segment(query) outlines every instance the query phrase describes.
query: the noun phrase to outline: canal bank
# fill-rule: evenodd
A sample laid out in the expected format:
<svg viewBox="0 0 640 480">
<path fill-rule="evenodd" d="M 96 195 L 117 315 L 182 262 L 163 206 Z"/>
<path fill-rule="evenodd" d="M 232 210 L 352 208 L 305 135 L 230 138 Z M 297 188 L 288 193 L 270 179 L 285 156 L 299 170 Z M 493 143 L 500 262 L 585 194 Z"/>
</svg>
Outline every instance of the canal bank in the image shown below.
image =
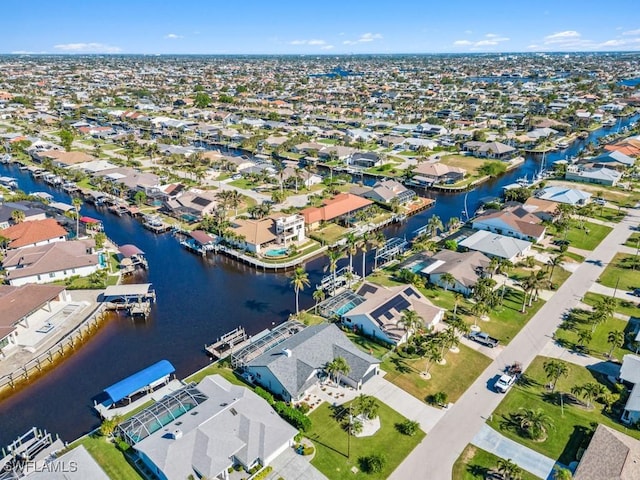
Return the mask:
<svg viewBox="0 0 640 480">
<path fill-rule="evenodd" d="M 91 410 L 92 398 L 107 386 L 165 357 L 175 365 L 179 378 L 209 363 L 202 346 L 241 324 L 250 335 L 285 320 L 294 310 L 295 298 L 288 275 L 261 272 L 221 255 L 205 257 L 190 254 L 170 235 L 156 235 L 145 229 L 140 222 L 127 216 L 120 217 L 85 203 L 81 213 L 101 220 L 109 237 L 119 244 L 133 243 L 146 252 L 150 268 L 148 273 L 140 273 L 136 280 L 152 282 L 158 299 L 147 321 L 136 321 L 126 318 L 118 318 L 109 322 L 79 350 L 58 367 L 0 404 L 0 445 L 4 445 L 34 425 L 60 434 L 64 440 L 71 440 L 89 431 L 98 424 L 98 418 Z M 525 175 L 531 178 L 540 168 L 541 158 L 528 155 L 522 166 L 465 194 L 427 194 L 438 199 L 434 207 L 384 230 L 386 236 L 412 236 L 434 213 L 445 221 L 451 217 L 461 217 L 466 195 L 468 208 L 472 213 L 480 204 L 480 199 L 500 195 L 502 187 Z M 0 174 L 17 178 L 21 188 L 26 191 L 47 191 L 57 200 L 70 202 L 67 195 L 33 179 L 28 173 L 13 166 L 0 165 Z M 313 286 L 321 282 L 327 262 L 323 256 L 306 263 L 311 285 L 300 294 L 301 308 L 313 306 Z M 596 131 L 586 140 L 574 143 L 570 149 L 546 155 L 546 164 L 575 155 L 589 142 L 615 131 L 611 128 Z M 374 251 L 367 252 L 367 272 L 372 268 Z M 636 116 L 625 119 L 624 126 L 640 117 Z M 342 259 L 338 268 L 348 265 L 348 259 Z M 361 257 L 359 253 L 353 262 L 359 266 Z"/>
</svg>

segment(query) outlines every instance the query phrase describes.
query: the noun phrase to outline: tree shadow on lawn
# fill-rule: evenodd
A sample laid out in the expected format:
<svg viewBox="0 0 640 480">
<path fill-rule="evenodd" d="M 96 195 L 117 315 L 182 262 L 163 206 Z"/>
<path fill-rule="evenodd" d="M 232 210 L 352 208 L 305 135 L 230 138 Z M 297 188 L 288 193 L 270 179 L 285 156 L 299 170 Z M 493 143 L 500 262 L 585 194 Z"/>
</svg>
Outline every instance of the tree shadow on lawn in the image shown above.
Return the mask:
<svg viewBox="0 0 640 480">
<path fill-rule="evenodd" d="M 407 361 L 399 357 L 392 357 L 391 362 L 398 373 L 403 374 L 409 374 L 413 372 L 419 372 L 417 370 L 407 363 Z"/>
<path fill-rule="evenodd" d="M 476 464 L 469 464 L 466 468 L 467 472 L 475 477 L 485 479 L 491 479 L 495 478 L 488 467 Z"/>
<path fill-rule="evenodd" d="M 531 387 L 541 386 L 540 382 L 534 379 L 529 375 L 523 372 L 517 381 L 517 385 L 518 385 L 524 388 Z"/>
<path fill-rule="evenodd" d="M 588 316 L 590 312 L 588 310 L 577 308 L 573 308 L 563 314 L 563 321 L 559 328 L 563 330 L 575 331 L 580 325 L 584 325 L 588 324 Z"/>
<path fill-rule="evenodd" d="M 567 465 L 577 460 L 578 452 L 581 450 L 586 449 L 594 432 L 594 427 L 589 428 L 581 425 L 575 425 L 573 430 L 558 460 L 562 464 Z"/>
</svg>

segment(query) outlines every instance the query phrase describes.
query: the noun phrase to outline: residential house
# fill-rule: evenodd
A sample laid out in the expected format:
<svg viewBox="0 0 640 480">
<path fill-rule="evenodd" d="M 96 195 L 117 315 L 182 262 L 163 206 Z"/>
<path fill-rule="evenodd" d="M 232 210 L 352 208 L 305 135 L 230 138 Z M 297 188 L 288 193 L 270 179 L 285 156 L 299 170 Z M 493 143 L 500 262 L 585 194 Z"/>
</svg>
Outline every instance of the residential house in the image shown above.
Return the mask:
<svg viewBox="0 0 640 480">
<path fill-rule="evenodd" d="M 382 159 L 377 153 L 373 152 L 355 152 L 349 156 L 347 160 L 347 164 L 355 167 L 364 168 L 369 168 L 379 166 L 382 164 Z"/>
<path fill-rule="evenodd" d="M 420 138 L 415 138 L 411 137 L 413 138 L 408 138 L 404 139 L 403 145 L 404 145 L 413 151 L 417 151 L 421 149 L 433 150 L 439 145 L 435 140 Z"/>
<path fill-rule="evenodd" d="M 324 205 L 320 207 L 308 207 L 299 212 L 305 218 L 305 223 L 309 229 L 317 228 L 321 222 L 336 221 L 341 221 L 350 222 L 350 218 L 358 211 L 368 207 L 374 203 L 372 201 L 349 193 L 342 193 L 337 195 L 333 199 L 324 200 Z"/>
<path fill-rule="evenodd" d="M 451 184 L 463 180 L 466 174 L 466 170 L 457 167 L 449 166 L 439 162 L 435 163 L 427 162 L 422 162 L 417 165 L 414 171 L 414 175 L 412 179 L 415 182 L 422 182 L 427 185 L 436 184 Z"/>
<path fill-rule="evenodd" d="M 536 192 L 535 196 L 540 199 L 566 204 L 578 206 L 581 206 L 589 203 L 591 197 L 590 193 L 581 190 L 558 186 L 548 186 Z"/>
<path fill-rule="evenodd" d="M 628 138 L 615 143 L 606 145 L 604 148 L 608 151 L 617 151 L 631 157 L 640 157 L 640 137 L 631 137 L 633 138 Z"/>
<path fill-rule="evenodd" d="M 473 229 L 480 230 L 484 230 L 538 243 L 543 240 L 546 230 L 546 226 L 542 224 L 542 220 L 521 206 L 514 206 L 497 211 L 489 212 L 475 217 L 472 224 Z"/>
<path fill-rule="evenodd" d="M 498 142 L 469 141 L 463 144 L 463 149 L 470 152 L 475 156 L 482 158 L 486 158 L 502 160 L 509 160 L 514 157 L 517 151 L 514 147 Z"/>
<path fill-rule="evenodd" d="M 34 151 L 31 156 L 37 161 L 41 163 L 49 159 L 55 167 L 67 168 L 77 164 L 90 162 L 96 160 L 96 158 L 86 153 L 79 151 L 71 151 L 69 152 L 61 150 L 49 150 L 40 152 Z"/>
<path fill-rule="evenodd" d="M 363 352 L 350 341 L 336 325 L 328 323 L 308 327 L 273 346 L 247 364 L 246 371 L 253 376 L 255 382 L 286 401 L 297 401 L 302 399 L 310 388 L 317 384 L 326 376 L 325 367 L 337 358 L 342 357 L 350 367 L 349 372 L 340 376 L 341 382 L 355 388 L 359 388 L 368 380 L 378 373 L 379 360 Z"/>
<path fill-rule="evenodd" d="M 91 240 L 74 240 L 76 241 L 56 242 L 45 245 L 15 250 L 10 250 L 2 263 L 2 267 L 6 270 L 5 279 L 10 285 L 19 286 L 29 283 L 41 284 L 61 280 L 75 276 L 85 277 L 102 268 L 105 262 L 99 255 L 94 253 L 95 242 Z"/>
<path fill-rule="evenodd" d="M 342 316 L 342 323 L 347 327 L 352 328 L 367 336 L 376 338 L 390 344 L 398 345 L 407 341 L 411 333 L 402 322 L 403 312 L 407 310 L 413 310 L 418 314 L 426 329 L 431 329 L 442 320 L 445 310 L 435 306 L 413 286 L 407 285 L 392 287 L 386 287 L 370 283 L 365 281 L 356 293 L 365 300 Z"/>
<path fill-rule="evenodd" d="M 599 424 L 596 428 L 587 448 L 582 455 L 572 478 L 576 480 L 635 480 L 640 478 L 640 441 L 605 425 Z"/>
<path fill-rule="evenodd" d="M 420 254 L 408 261 L 400 268 L 407 268 L 427 278 L 429 282 L 446 289 L 458 292 L 466 296 L 470 295 L 478 280 L 484 276 L 491 260 L 482 253 L 477 251 L 461 252 L 449 250 L 442 250 L 432 255 Z M 443 281 L 443 275 L 448 274 L 454 277 L 453 285 Z"/>
<path fill-rule="evenodd" d="M 175 215 L 185 218 L 201 219 L 203 217 L 212 213 L 217 208 L 218 204 L 215 194 L 213 192 L 199 189 L 191 189 L 183 193 L 175 199 L 168 200 L 165 204 L 166 209 Z"/>
<path fill-rule="evenodd" d="M 289 186 L 296 188 L 309 188 L 322 182 L 322 178 L 321 176 L 304 169 L 298 169 L 294 167 L 288 166 L 281 172 L 283 181 Z"/>
<path fill-rule="evenodd" d="M 622 421 L 628 424 L 634 424 L 640 421 L 640 356 L 631 354 L 625 354 L 623 360 L 619 375 L 619 380 L 631 388 L 630 393 L 626 402 L 622 416 Z"/>
<path fill-rule="evenodd" d="M 280 214 L 273 215 L 259 219 L 248 219 L 238 218 L 232 221 L 230 228 L 234 235 L 228 238 L 227 241 L 245 250 L 258 254 L 262 253 L 267 246 L 272 245 L 280 245 L 285 247 L 290 244 L 302 242 L 305 238 L 304 217 L 296 214 L 287 216 Z"/>
<path fill-rule="evenodd" d="M 0 229 L 6 229 L 14 223 L 13 216 L 15 211 L 19 211 L 24 216 L 22 220 L 23 222 L 27 221 L 42 220 L 46 219 L 46 215 L 45 211 L 39 208 L 35 208 L 25 204 L 15 202 L 17 203 L 8 203 L 0 204 Z"/>
<path fill-rule="evenodd" d="M 624 170 L 634 166 L 635 162 L 635 158 L 624 153 L 623 152 L 614 150 L 615 151 L 608 151 L 596 157 L 589 160 L 589 163 L 592 163 L 593 167 L 600 168 L 606 168 L 618 170 Z"/>
<path fill-rule="evenodd" d="M 557 203 L 549 200 L 546 200 L 532 196 L 526 200 L 522 207 L 530 213 L 538 217 L 543 221 L 554 221 L 559 214 Z"/>
<path fill-rule="evenodd" d="M 459 246 L 484 253 L 487 257 L 496 257 L 505 259 L 515 263 L 517 259 L 524 256 L 530 251 L 532 244 L 531 242 L 490 232 L 485 230 L 481 230 L 459 242 Z"/>
<path fill-rule="evenodd" d="M 67 232 L 55 219 L 45 219 L 43 220 L 35 220 L 19 223 L 4 229 L 0 231 L 0 235 L 9 239 L 8 249 L 19 249 L 43 245 L 56 242 L 62 242 L 66 240 Z"/>
<path fill-rule="evenodd" d="M 372 200 L 387 205 L 396 203 L 401 205 L 412 201 L 416 196 L 415 192 L 407 188 L 398 181 L 391 179 L 387 179 L 376 182 L 371 188 L 367 187 L 354 187 L 351 192 L 355 194 Z"/>
<path fill-rule="evenodd" d="M 612 169 L 603 167 L 597 168 L 582 167 L 573 165 L 571 165 L 566 168 L 565 179 L 568 180 L 610 186 L 616 186 L 622 177 L 621 173 Z"/>
<path fill-rule="evenodd" d="M 191 478 L 229 479 L 233 467 L 238 466 L 248 471 L 258 465 L 267 466 L 278 456 L 293 445 L 297 430 L 279 416 L 267 402 L 248 388 L 232 384 L 220 375 L 212 375 L 206 377 L 196 385 L 190 384 L 170 394 L 119 425 L 116 434 L 130 444 L 134 453 L 152 473 L 154 477 L 164 480 L 183 480 Z M 147 428 L 148 418 L 154 418 L 160 428 Z"/>
<path fill-rule="evenodd" d="M 68 294 L 64 286 L 27 284 L 19 287 L 15 286 L 0 285 L 0 326 L 0 355 L 6 349 L 18 344 L 18 336 L 21 331 L 30 330 L 35 326 L 42 323 L 42 317 L 49 317 L 56 311 L 58 311 L 70 301 Z"/>
<path fill-rule="evenodd" d="M 47 462 L 32 469 L 25 469 L 27 472 L 31 470 L 31 473 L 26 473 L 26 476 L 21 477 L 27 480 L 109 480 L 110 478 L 82 444 L 62 454 L 59 452 L 53 457 L 48 458 Z"/>
</svg>

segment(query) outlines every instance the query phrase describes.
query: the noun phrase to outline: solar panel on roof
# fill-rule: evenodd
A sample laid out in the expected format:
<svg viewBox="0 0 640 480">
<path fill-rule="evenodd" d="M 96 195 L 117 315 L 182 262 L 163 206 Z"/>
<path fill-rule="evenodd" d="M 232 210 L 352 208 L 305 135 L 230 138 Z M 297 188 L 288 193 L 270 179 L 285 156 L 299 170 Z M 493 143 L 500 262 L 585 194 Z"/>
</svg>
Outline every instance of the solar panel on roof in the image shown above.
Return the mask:
<svg viewBox="0 0 640 480">
<path fill-rule="evenodd" d="M 378 289 L 376 286 L 369 284 L 364 283 L 360 289 L 359 288 L 358 294 L 363 295 L 376 293 Z"/>
<path fill-rule="evenodd" d="M 205 207 L 209 205 L 212 201 L 208 199 L 201 197 L 195 197 L 191 202 L 200 206 Z"/>
<path fill-rule="evenodd" d="M 402 292 L 405 294 L 410 297 L 412 296 L 418 298 L 420 298 L 420 296 L 412 287 L 408 287 Z"/>
<path fill-rule="evenodd" d="M 408 308 L 411 304 L 403 297 L 398 295 L 379 307 L 371 313 L 372 317 L 377 320 L 384 316 L 389 319 L 393 319 L 393 314 L 390 310 L 395 310 L 400 312 Z"/>
</svg>

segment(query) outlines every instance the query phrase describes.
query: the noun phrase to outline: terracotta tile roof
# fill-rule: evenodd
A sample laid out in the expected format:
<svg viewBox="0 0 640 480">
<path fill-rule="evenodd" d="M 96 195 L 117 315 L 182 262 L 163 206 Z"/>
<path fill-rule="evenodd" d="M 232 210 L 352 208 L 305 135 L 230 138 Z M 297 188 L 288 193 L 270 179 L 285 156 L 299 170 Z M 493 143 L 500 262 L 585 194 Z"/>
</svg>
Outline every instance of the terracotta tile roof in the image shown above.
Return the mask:
<svg viewBox="0 0 640 480">
<path fill-rule="evenodd" d="M 332 220 L 341 216 L 372 204 L 372 201 L 349 193 L 340 193 L 332 199 L 324 200 L 324 206 L 320 207 L 308 207 L 299 213 L 304 216 L 306 224 L 312 224 L 323 220 L 326 221 Z"/>
<path fill-rule="evenodd" d="M 0 235 L 4 236 L 10 240 L 8 247 L 10 249 L 19 248 L 37 243 L 67 236 L 67 231 L 53 219 L 46 219 L 44 220 L 37 220 L 20 223 L 0 231 Z"/>
</svg>

